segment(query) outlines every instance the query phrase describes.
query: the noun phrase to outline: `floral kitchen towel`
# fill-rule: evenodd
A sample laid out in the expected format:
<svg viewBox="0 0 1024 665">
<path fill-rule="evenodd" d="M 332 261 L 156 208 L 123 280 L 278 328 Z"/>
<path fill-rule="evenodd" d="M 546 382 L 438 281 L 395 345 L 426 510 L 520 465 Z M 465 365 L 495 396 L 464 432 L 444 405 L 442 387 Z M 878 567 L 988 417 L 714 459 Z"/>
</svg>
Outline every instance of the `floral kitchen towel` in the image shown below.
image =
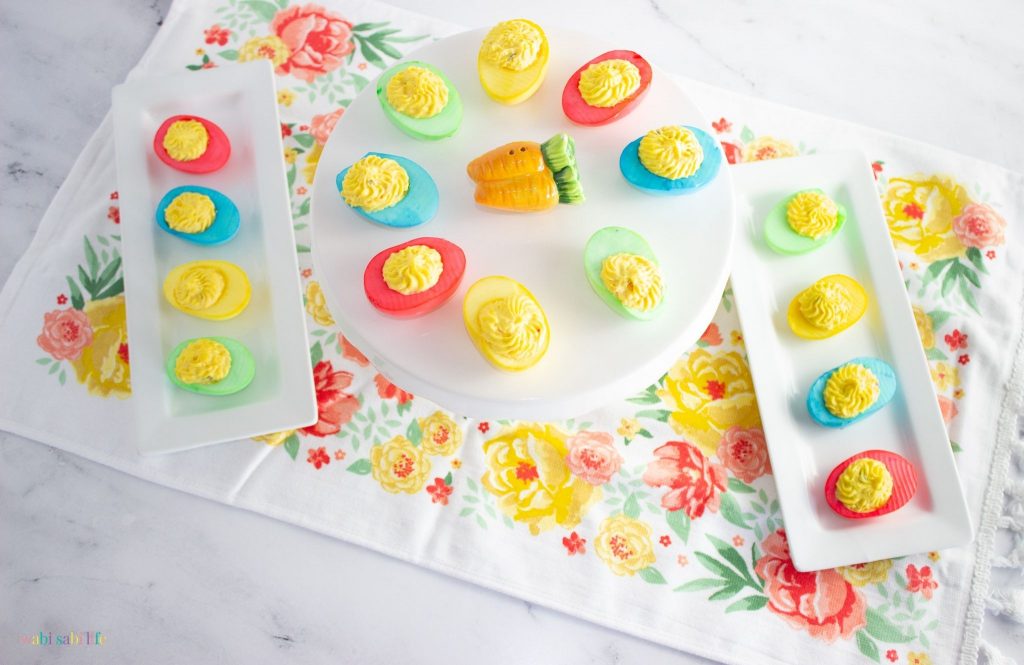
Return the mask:
<svg viewBox="0 0 1024 665">
<path fill-rule="evenodd" d="M 933 663 L 974 662 L 993 542 L 1014 425 L 1024 392 L 1021 329 L 1024 280 L 1024 178 L 993 166 L 877 132 L 723 91 L 694 81 L 683 81 L 706 112 L 731 164 L 855 146 L 869 154 L 933 379 L 979 534 L 971 546 L 807 574 L 792 566 L 740 329 L 729 289 L 700 341 L 647 390 L 582 417 L 558 423 L 474 421 L 449 413 L 391 383 L 336 329 L 309 255 L 309 191 L 323 146 L 348 103 L 388 65 L 427 41 L 453 32 L 452 26 L 378 4 L 341 0 L 324 5 L 272 0 L 221 0 L 212 4 L 179 0 L 132 77 L 195 70 L 262 58 L 275 64 L 282 135 L 304 288 L 319 417 L 313 426 L 179 454 L 141 458 L 129 430 L 131 352 L 126 341 L 117 190 L 109 118 L 94 135 L 47 212 L 34 241 L 0 296 L 0 427 L 151 480 L 301 525 L 692 653 L 729 663 L 833 662 Z"/>
</svg>

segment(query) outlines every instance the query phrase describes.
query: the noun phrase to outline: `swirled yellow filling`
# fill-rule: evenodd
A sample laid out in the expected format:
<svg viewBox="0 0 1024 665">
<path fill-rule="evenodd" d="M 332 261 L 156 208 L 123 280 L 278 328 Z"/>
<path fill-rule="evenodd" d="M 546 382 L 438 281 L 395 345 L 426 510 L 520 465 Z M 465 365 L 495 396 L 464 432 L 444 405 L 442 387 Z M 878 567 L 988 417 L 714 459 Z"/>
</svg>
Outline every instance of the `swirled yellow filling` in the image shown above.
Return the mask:
<svg viewBox="0 0 1024 665">
<path fill-rule="evenodd" d="M 483 40 L 480 53 L 487 62 L 511 71 L 521 71 L 529 67 L 537 58 L 543 42 L 542 34 L 536 27 L 520 18 L 499 23 L 490 30 Z"/>
<path fill-rule="evenodd" d="M 164 211 L 164 219 L 170 228 L 181 233 L 195 234 L 203 232 L 211 226 L 216 216 L 216 208 L 212 200 L 209 196 L 195 192 L 183 192 L 174 198 Z"/>
<path fill-rule="evenodd" d="M 409 176 L 403 167 L 394 160 L 374 155 L 368 155 L 351 166 L 344 177 L 341 192 L 346 203 L 353 207 L 359 207 L 368 212 L 375 212 L 393 206 L 403 199 L 409 188 Z"/>
<path fill-rule="evenodd" d="M 486 303 L 480 308 L 477 318 L 480 339 L 495 356 L 520 361 L 534 356 L 543 346 L 547 324 L 542 311 L 533 299 L 523 294 L 494 299 Z"/>
<path fill-rule="evenodd" d="M 581 74 L 578 86 L 579 91 L 584 101 L 591 106 L 604 108 L 617 105 L 634 93 L 640 87 L 641 79 L 639 69 L 631 63 L 622 59 L 608 59 L 589 65 Z"/>
<path fill-rule="evenodd" d="M 893 481 L 890 473 L 883 463 L 871 458 L 862 458 L 851 463 L 839 476 L 836 487 L 836 498 L 849 510 L 859 513 L 871 512 L 884 506 L 891 496 L 893 489 Z"/>
<path fill-rule="evenodd" d="M 443 271 L 443 263 L 441 255 L 436 249 L 425 245 L 412 245 L 390 255 L 385 261 L 382 268 L 382 276 L 388 287 L 404 295 L 410 295 L 420 293 L 429 289 L 436 285 Z"/>
<path fill-rule="evenodd" d="M 845 287 L 837 283 L 820 280 L 799 295 L 798 306 L 801 314 L 807 322 L 817 328 L 824 330 L 832 330 L 844 323 L 852 307 L 852 298 Z"/>
<path fill-rule="evenodd" d="M 838 221 L 838 208 L 834 201 L 827 196 L 819 192 L 808 191 L 799 193 L 792 197 L 787 206 L 787 221 L 792 230 L 798 234 L 816 240 L 832 232 Z"/>
<path fill-rule="evenodd" d="M 836 417 L 847 419 L 852 418 L 864 412 L 878 399 L 880 388 L 878 379 L 871 370 L 861 364 L 849 363 L 835 370 L 826 382 L 823 393 L 823 400 L 828 411 Z"/>
<path fill-rule="evenodd" d="M 398 112 L 410 117 L 420 119 L 429 118 L 441 112 L 448 103 L 449 91 L 443 79 L 431 70 L 417 66 L 409 66 L 392 76 L 387 85 L 386 92 L 388 103 Z"/>
<path fill-rule="evenodd" d="M 688 129 L 675 125 L 670 125 L 648 132 L 641 140 L 639 147 L 639 159 L 645 168 L 656 175 L 669 179 L 675 179 L 693 176 L 699 169 L 704 157 L 702 148 L 696 136 Z"/>
<path fill-rule="evenodd" d="M 231 354 L 223 344 L 211 339 L 198 339 L 187 345 L 180 353 L 175 363 L 175 374 L 183 383 L 208 385 L 223 380 L 231 370 Z"/>
<path fill-rule="evenodd" d="M 662 277 L 658 265 L 646 257 L 628 253 L 619 253 L 606 257 L 602 263 L 601 279 L 606 288 L 615 295 L 624 307 L 645 312 L 651 310 L 660 303 L 663 291 Z"/>
<path fill-rule="evenodd" d="M 218 302 L 223 294 L 226 286 L 225 274 L 214 268 L 202 266 L 197 266 L 184 272 L 179 279 L 173 290 L 174 303 L 186 310 L 204 310 Z"/>
<path fill-rule="evenodd" d="M 205 126 L 197 120 L 178 120 L 170 125 L 162 140 L 162 144 L 168 155 L 177 161 L 183 162 L 192 161 L 202 156 L 208 147 L 209 135 Z"/>
</svg>

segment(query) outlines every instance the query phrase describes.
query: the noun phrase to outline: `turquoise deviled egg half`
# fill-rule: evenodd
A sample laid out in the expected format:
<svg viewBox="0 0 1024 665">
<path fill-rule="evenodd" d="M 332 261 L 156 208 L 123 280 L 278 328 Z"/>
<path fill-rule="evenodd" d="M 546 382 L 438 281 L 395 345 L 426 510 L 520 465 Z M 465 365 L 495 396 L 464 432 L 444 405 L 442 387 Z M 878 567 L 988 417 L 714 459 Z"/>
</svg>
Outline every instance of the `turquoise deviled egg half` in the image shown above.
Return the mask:
<svg viewBox="0 0 1024 665">
<path fill-rule="evenodd" d="M 240 223 L 240 217 L 238 209 L 228 197 L 218 191 L 204 187 L 187 185 L 175 188 L 166 193 L 157 206 L 155 215 L 156 223 L 165 231 L 170 234 L 200 245 L 220 245 L 232 239 L 238 231 Z"/>
<path fill-rule="evenodd" d="M 620 155 L 619 166 L 624 177 L 631 185 L 651 195 L 674 196 L 693 193 L 708 185 L 715 177 L 720 169 L 722 161 L 722 152 L 714 138 L 699 128 L 685 125 L 668 125 L 651 131 L 627 145 Z"/>
<path fill-rule="evenodd" d="M 426 170 L 408 158 L 384 153 L 371 152 L 337 174 L 336 186 L 344 202 L 357 213 L 370 221 L 386 226 L 400 228 L 414 227 L 426 223 L 436 215 L 439 203 L 439 192 L 435 182 Z"/>
<path fill-rule="evenodd" d="M 866 418 L 883 407 L 891 401 L 896 392 L 897 382 L 894 370 L 888 363 L 873 357 L 855 358 L 824 373 L 811 385 L 806 402 L 809 414 L 813 420 L 825 427 L 840 428 Z"/>
</svg>

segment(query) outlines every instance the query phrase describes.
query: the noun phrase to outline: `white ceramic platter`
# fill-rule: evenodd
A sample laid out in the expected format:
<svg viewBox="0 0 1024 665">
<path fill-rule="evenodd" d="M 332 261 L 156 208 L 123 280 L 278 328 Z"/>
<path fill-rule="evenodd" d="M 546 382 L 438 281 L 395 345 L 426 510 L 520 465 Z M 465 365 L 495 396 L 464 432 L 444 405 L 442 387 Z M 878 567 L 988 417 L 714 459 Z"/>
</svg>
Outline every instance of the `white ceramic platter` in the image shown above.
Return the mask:
<svg viewBox="0 0 1024 665">
<path fill-rule="evenodd" d="M 300 284 L 283 160 L 272 70 L 268 62 L 261 61 L 162 78 L 149 78 L 130 82 L 113 89 L 113 103 L 133 402 L 140 449 L 147 453 L 174 451 L 312 424 L 317 417 Z M 234 338 L 245 344 L 255 357 L 256 373 L 253 382 L 240 393 L 219 397 L 194 394 L 173 386 L 163 366 L 174 346 L 189 338 L 216 335 Z M 252 299 L 244 312 L 229 321 L 209 321 L 185 315 L 165 301 L 161 287 L 168 271 L 179 264 L 198 259 L 222 259 L 243 267 L 252 285 Z M 193 244 L 162 231 L 155 222 L 156 204 L 169 189 L 188 184 L 210 187 L 230 197 L 240 210 L 241 224 L 237 236 L 224 245 L 212 247 Z M 153 151 L 153 136 L 167 116 L 193 113 L 219 124 L 231 141 L 231 157 L 224 167 L 210 174 L 190 175 L 163 164 Z"/>
<path fill-rule="evenodd" d="M 737 166 L 733 170 L 736 185 L 738 230 L 732 281 L 794 565 L 804 572 L 962 545 L 972 538 L 971 522 L 908 299 L 869 164 L 859 152 L 838 152 Z M 824 484 L 832 469 L 855 453 L 871 449 L 891 450 L 910 460 L 918 472 L 918 491 L 911 501 L 899 510 L 880 517 L 852 520 L 836 515 L 824 501 Z M 870 417 L 841 429 L 824 428 L 810 419 L 805 404 L 808 388 L 820 374 L 858 356 L 875 356 L 894 367 L 899 387 L 893 401 Z M 800 256 L 785 256 L 772 252 L 763 241 L 763 219 L 776 204 L 796 191 L 818 187 L 847 209 L 848 221 L 835 238 L 819 249 Z M 795 336 L 787 325 L 786 310 L 793 296 L 821 277 L 839 272 L 856 278 L 869 293 L 869 306 L 863 318 L 848 330 L 826 340 L 810 341 Z"/>
<path fill-rule="evenodd" d="M 400 386 L 465 416 L 548 420 L 574 416 L 640 390 L 656 381 L 703 331 L 713 315 L 725 285 L 734 233 L 732 186 L 725 164 L 710 186 L 691 196 L 651 197 L 631 187 L 619 173 L 618 158 L 624 146 L 647 131 L 670 123 L 709 127 L 701 113 L 668 74 L 656 69 L 649 93 L 629 116 L 603 127 L 574 126 L 561 111 L 561 94 L 566 81 L 578 67 L 602 52 L 631 45 L 609 44 L 578 32 L 547 27 L 552 57 L 546 79 L 537 94 L 518 106 L 504 106 L 488 98 L 477 79 L 476 55 L 487 29 L 472 30 L 429 44 L 408 57 L 437 65 L 460 91 L 466 112 L 457 135 L 438 142 L 420 142 L 403 134 L 385 118 L 371 84 L 354 100 L 340 120 L 321 156 L 312 198 L 314 264 L 340 328 L 379 370 Z M 543 141 L 560 131 L 574 136 L 586 203 L 533 214 L 501 213 L 476 206 L 465 164 L 486 150 L 514 140 Z M 366 264 L 380 250 L 426 234 L 457 243 L 467 254 L 466 274 L 456 295 L 443 307 L 415 320 L 395 320 L 378 313 L 365 298 L 362 279 Z M 531 290 L 545 309 L 552 329 L 549 352 L 535 367 L 517 374 L 493 369 L 475 349 L 464 328 L 461 311 L 463 295 L 476 280 L 489 275 L 509 275 Z M 431 174 L 440 189 L 440 210 L 433 221 L 412 229 L 390 229 L 365 221 L 343 203 L 334 184 L 337 173 L 371 150 L 412 158 Z M 658 254 L 666 282 L 666 299 L 660 319 L 649 322 L 629 321 L 617 315 L 592 292 L 583 270 L 583 247 L 593 232 L 610 225 L 628 226 L 643 235 Z"/>
</svg>

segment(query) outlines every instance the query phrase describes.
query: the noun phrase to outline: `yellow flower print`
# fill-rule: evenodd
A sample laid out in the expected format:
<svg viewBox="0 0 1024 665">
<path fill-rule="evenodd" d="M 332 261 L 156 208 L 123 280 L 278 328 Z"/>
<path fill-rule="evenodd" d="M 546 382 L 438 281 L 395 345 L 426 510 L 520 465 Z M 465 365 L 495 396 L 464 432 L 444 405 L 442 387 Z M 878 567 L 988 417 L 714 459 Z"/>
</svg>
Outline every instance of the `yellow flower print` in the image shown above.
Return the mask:
<svg viewBox="0 0 1024 665">
<path fill-rule="evenodd" d="M 939 391 L 945 391 L 951 387 L 956 387 L 960 385 L 959 372 L 957 367 L 944 362 L 937 362 L 931 368 L 931 377 L 934 384 Z"/>
<path fill-rule="evenodd" d="M 371 475 L 388 492 L 413 494 L 422 490 L 426 483 L 431 467 L 430 461 L 424 454 L 423 450 L 415 446 L 404 436 L 396 436 L 385 443 L 374 445 L 370 451 Z"/>
<path fill-rule="evenodd" d="M 294 164 L 298 155 L 298 151 L 294 148 L 288 147 L 290 148 L 285 148 L 283 153 L 286 164 Z"/>
<path fill-rule="evenodd" d="M 617 433 L 627 439 L 631 439 L 637 435 L 642 428 L 641 424 L 634 418 L 622 418 Z"/>
<path fill-rule="evenodd" d="M 125 302 L 123 294 L 86 303 L 83 310 L 88 319 L 93 332 L 92 343 L 83 349 L 80 356 L 72 362 L 78 381 L 86 385 L 90 393 L 105 397 L 112 395 L 122 399 L 130 396 L 130 373 L 128 361 Z"/>
<path fill-rule="evenodd" d="M 872 584 L 885 583 L 892 565 L 890 558 L 877 561 L 847 566 L 843 566 L 836 569 L 845 580 L 854 586 L 864 586 L 868 584 Z"/>
<path fill-rule="evenodd" d="M 958 400 L 963 398 L 964 396 L 964 390 L 961 388 L 956 388 L 953 393 L 953 397 Z"/>
<path fill-rule="evenodd" d="M 618 576 L 633 575 L 639 571 L 655 563 L 656 558 L 653 549 L 653 543 L 651 538 L 652 528 L 644 522 L 620 514 L 605 519 L 600 526 L 594 545 L 598 557 Z"/>
<path fill-rule="evenodd" d="M 335 322 L 327 307 L 326 299 L 321 287 L 317 281 L 310 281 L 307 286 L 306 291 L 306 310 L 316 323 L 322 326 L 328 327 L 333 326 Z"/>
<path fill-rule="evenodd" d="M 277 91 L 277 104 L 287 107 L 290 107 L 294 101 L 296 95 L 291 90 L 285 89 Z"/>
<path fill-rule="evenodd" d="M 971 200 L 964 187 L 947 176 L 932 176 L 917 175 L 909 177 L 890 179 L 882 203 L 892 240 L 897 247 L 910 250 L 928 262 L 964 255 L 965 248 L 952 229 L 953 220 Z"/>
<path fill-rule="evenodd" d="M 933 665 L 932 661 L 927 653 L 923 652 L 907 652 L 907 661 L 909 665 Z"/>
<path fill-rule="evenodd" d="M 271 61 L 275 68 L 287 61 L 290 55 L 290 49 L 281 38 L 275 35 L 251 38 L 239 49 L 238 62 L 246 62 L 261 59 L 266 59 Z"/>
<path fill-rule="evenodd" d="M 931 318 L 923 309 L 916 305 L 912 307 L 915 322 L 923 348 L 927 350 L 934 347 L 934 338 L 933 323 Z"/>
<path fill-rule="evenodd" d="M 459 458 L 455 458 L 451 460 L 451 465 L 452 469 L 459 470 L 462 466 L 462 462 Z"/>
<path fill-rule="evenodd" d="M 766 135 L 757 138 L 745 145 L 743 149 L 743 162 L 759 161 L 798 156 L 798 149 L 787 141 Z"/>
<path fill-rule="evenodd" d="M 743 345 L 743 337 L 741 332 L 737 330 L 731 330 L 730 333 L 730 341 L 732 345 Z"/>
<path fill-rule="evenodd" d="M 928 557 L 933 561 L 939 561 L 941 557 L 940 553 L 937 551 L 932 551 L 928 552 Z"/>
<path fill-rule="evenodd" d="M 430 455 L 443 455 L 447 456 L 452 454 L 462 445 L 463 435 L 462 430 L 448 414 L 438 411 L 428 417 L 419 419 L 418 423 L 422 434 L 422 440 L 421 444 L 425 452 Z"/>
<path fill-rule="evenodd" d="M 202 48 L 197 48 L 195 51 L 195 55 L 200 56 L 201 56 L 205 55 L 205 50 Z"/>
<path fill-rule="evenodd" d="M 312 184 L 314 180 L 316 170 L 323 148 L 319 143 L 315 143 L 313 147 L 306 155 L 306 164 L 303 168 L 303 175 L 307 184 Z"/>
<path fill-rule="evenodd" d="M 504 429 L 483 445 L 486 469 L 480 481 L 488 491 L 496 496 L 499 509 L 514 520 L 528 524 L 531 534 L 536 535 L 557 525 L 567 529 L 577 526 L 586 512 L 601 496 L 601 488 L 572 476 L 566 461 L 568 452 L 567 435 L 553 426 L 536 423 L 521 423 Z"/>
<path fill-rule="evenodd" d="M 711 353 L 705 349 L 696 349 L 670 369 L 658 394 L 671 411 L 668 421 L 675 432 L 697 445 L 708 456 L 715 455 L 723 432 L 733 426 L 748 428 L 761 424 L 749 368 L 741 355 L 735 351 Z"/>
<path fill-rule="evenodd" d="M 261 442 L 271 446 L 276 446 L 280 445 L 290 436 L 296 431 L 293 429 L 265 434 L 258 436 L 251 437 L 253 441 Z"/>
</svg>

